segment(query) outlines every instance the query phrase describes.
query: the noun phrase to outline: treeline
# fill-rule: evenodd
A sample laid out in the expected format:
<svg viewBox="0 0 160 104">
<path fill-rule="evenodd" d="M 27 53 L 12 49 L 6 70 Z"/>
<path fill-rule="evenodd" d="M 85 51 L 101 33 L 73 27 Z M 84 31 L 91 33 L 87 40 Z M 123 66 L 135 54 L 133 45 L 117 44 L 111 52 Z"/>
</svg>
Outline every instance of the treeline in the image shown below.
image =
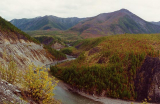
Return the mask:
<svg viewBox="0 0 160 104">
<path fill-rule="evenodd" d="M 137 79 L 137 76 L 139 72 L 140 67 L 142 64 L 146 56 L 153 57 L 159 57 L 159 50 L 157 50 L 153 47 L 159 47 L 158 41 L 159 37 L 159 35 L 150 35 L 152 34 L 146 35 L 134 35 L 126 34 L 124 35 L 110 36 L 103 38 L 90 39 L 82 40 L 76 43 L 75 42 L 75 46 L 78 50 L 81 53 L 77 59 L 73 61 L 60 64 L 51 67 L 51 71 L 53 75 L 63 80 L 67 83 L 80 90 L 82 90 L 91 94 L 95 93 L 96 91 L 96 94 L 102 94 L 102 93 L 109 97 L 118 98 L 123 99 L 136 100 L 138 95 L 137 94 L 138 90 L 136 90 L 135 85 L 137 85 L 137 81 L 135 80 L 140 80 L 143 82 L 143 78 L 141 79 Z M 139 87 L 143 87 L 140 83 L 139 85 L 138 83 Z"/>
<path fill-rule="evenodd" d="M 61 60 L 66 59 L 66 55 L 60 51 L 58 51 L 54 49 L 47 45 L 44 45 L 44 48 L 54 56 L 57 60 Z"/>
<path fill-rule="evenodd" d="M 0 27 L 1 31 L 10 32 L 14 32 L 16 34 L 20 34 L 24 36 L 29 40 L 39 44 L 39 43 L 40 42 L 35 39 L 31 37 L 27 34 L 22 31 L 13 25 L 12 24 L 1 17 L 0 18 Z"/>
<path fill-rule="evenodd" d="M 43 44 L 47 45 L 51 45 L 50 46 L 55 43 L 57 42 L 63 45 L 65 45 L 63 41 L 63 39 L 62 41 L 59 37 L 53 36 L 42 36 L 38 37 L 33 37 Z"/>
<path fill-rule="evenodd" d="M 60 50 L 61 52 L 68 55 L 72 55 L 74 49 L 75 51 L 75 48 L 73 47 L 67 47 L 65 48 Z"/>
<path fill-rule="evenodd" d="M 103 92 L 101 91 L 106 91 L 106 96 L 112 97 L 115 98 L 128 99 L 132 100 L 136 99 L 137 96 L 135 91 L 134 90 L 134 80 L 136 77 L 136 68 L 140 66 L 146 55 L 147 54 L 143 53 L 135 55 L 134 53 L 129 53 L 131 54 L 126 54 L 122 61 L 121 60 L 119 57 L 119 55 L 117 54 L 112 55 L 109 60 L 109 64 L 107 66 L 98 64 L 93 66 L 85 66 L 87 65 L 79 66 L 78 63 L 81 61 L 85 60 L 85 57 L 82 53 L 76 60 L 76 62 L 69 67 L 64 67 L 52 66 L 51 69 L 52 74 L 57 77 L 70 84 L 74 87 L 80 89 L 78 90 L 83 90 L 92 94 L 93 94 L 93 91 L 96 91 L 96 94 L 100 94 Z"/>
</svg>

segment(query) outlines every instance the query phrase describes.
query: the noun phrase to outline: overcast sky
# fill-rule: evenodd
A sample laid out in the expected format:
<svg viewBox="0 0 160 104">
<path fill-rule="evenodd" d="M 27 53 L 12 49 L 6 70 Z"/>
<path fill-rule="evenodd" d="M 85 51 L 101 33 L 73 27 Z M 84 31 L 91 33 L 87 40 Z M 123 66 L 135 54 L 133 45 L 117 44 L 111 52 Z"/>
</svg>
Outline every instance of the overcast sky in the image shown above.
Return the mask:
<svg viewBox="0 0 160 104">
<path fill-rule="evenodd" d="M 88 17 L 95 16 L 101 13 L 106 13 L 115 11 L 123 8 L 127 9 L 133 13 L 137 15 L 147 21 L 160 21 L 160 0 L 0 0 L 0 16 L 6 19 L 7 20 L 25 18 L 33 18 L 39 16 L 52 15 L 60 17 Z"/>
</svg>

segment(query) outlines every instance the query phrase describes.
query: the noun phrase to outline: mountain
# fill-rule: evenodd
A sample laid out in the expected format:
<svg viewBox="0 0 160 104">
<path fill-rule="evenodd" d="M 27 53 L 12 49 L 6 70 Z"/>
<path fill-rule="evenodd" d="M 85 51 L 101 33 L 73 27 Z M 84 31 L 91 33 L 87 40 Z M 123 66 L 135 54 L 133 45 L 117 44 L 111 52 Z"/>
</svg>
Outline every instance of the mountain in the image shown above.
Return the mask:
<svg viewBox="0 0 160 104">
<path fill-rule="evenodd" d="M 83 18 L 75 18 L 77 17 L 71 18 L 61 18 L 53 16 L 49 16 L 39 17 L 31 19 L 16 19 L 9 21 L 13 24 L 20 29 L 26 31 L 31 31 L 36 30 L 37 32 L 42 30 L 43 31 L 45 32 L 45 35 L 50 34 L 51 31 L 67 30 L 68 28 L 68 31 L 63 31 L 65 32 L 77 34 L 80 37 L 84 38 L 97 37 L 109 35 L 119 34 L 132 33 L 130 34 L 156 33 L 160 33 L 160 26 L 154 24 L 146 21 L 136 15 L 125 9 L 123 9 L 109 13 L 103 13 L 93 17 Z M 43 34 L 43 32 L 39 33 L 42 34 Z"/>
<path fill-rule="evenodd" d="M 150 22 L 156 25 L 160 25 L 160 21 L 158 22 Z"/>
<path fill-rule="evenodd" d="M 4 65 L 10 61 L 8 60 L 14 60 L 14 62 L 16 62 L 18 67 L 21 69 L 26 69 L 26 65 L 27 66 L 32 63 L 33 63 L 36 65 L 44 65 L 53 61 L 53 56 L 52 56 L 44 49 L 42 45 L 38 44 L 39 42 L 35 40 L 35 39 L 31 37 L 27 34 L 23 32 L 17 28 L 9 22 L 0 17 L 0 60 L 1 64 L 5 64 Z M 50 56 L 52 57 L 49 57 Z"/>
<path fill-rule="evenodd" d="M 59 30 L 66 30 L 77 24 L 85 18 L 75 18 L 77 17 L 69 18 L 61 18 L 54 16 L 45 16 L 43 17 L 38 17 L 30 19 L 14 19 L 10 21 L 11 23 L 20 29 L 24 31 L 37 30 L 46 30 L 50 29 Z"/>
<path fill-rule="evenodd" d="M 70 29 L 72 31 L 78 31 L 81 35 L 82 36 L 86 38 L 89 37 L 96 37 L 108 35 L 120 34 L 129 33 L 135 34 L 144 33 L 159 33 L 160 31 L 160 26 L 155 25 L 144 20 L 127 10 L 126 9 L 122 9 L 114 12 L 108 13 L 106 13 L 100 14 L 94 17 L 88 18 L 85 20 L 79 23 Z"/>
</svg>

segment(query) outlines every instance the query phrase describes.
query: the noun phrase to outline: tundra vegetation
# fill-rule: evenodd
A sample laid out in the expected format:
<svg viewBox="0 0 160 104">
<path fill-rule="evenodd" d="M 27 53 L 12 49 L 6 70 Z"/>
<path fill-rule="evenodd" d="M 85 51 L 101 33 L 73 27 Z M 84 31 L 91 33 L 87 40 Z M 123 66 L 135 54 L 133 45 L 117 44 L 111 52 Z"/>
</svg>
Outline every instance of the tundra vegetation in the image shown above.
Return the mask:
<svg viewBox="0 0 160 104">
<path fill-rule="evenodd" d="M 51 73 L 58 78 L 62 79 L 62 80 L 71 85 L 72 85 L 73 88 L 81 90 L 91 94 L 95 94 L 100 95 L 102 94 L 109 97 L 130 100 L 137 100 L 137 93 L 135 89 L 135 85 L 136 75 L 144 60 L 146 56 L 151 57 L 159 57 L 160 41 L 160 34 L 125 34 L 123 35 L 117 35 L 98 38 L 91 39 L 87 39 L 75 42 L 74 45 L 77 50 L 74 50 L 73 53 L 78 53 L 79 55 L 77 59 L 73 61 L 67 62 L 62 63 L 55 66 L 51 66 Z"/>
</svg>

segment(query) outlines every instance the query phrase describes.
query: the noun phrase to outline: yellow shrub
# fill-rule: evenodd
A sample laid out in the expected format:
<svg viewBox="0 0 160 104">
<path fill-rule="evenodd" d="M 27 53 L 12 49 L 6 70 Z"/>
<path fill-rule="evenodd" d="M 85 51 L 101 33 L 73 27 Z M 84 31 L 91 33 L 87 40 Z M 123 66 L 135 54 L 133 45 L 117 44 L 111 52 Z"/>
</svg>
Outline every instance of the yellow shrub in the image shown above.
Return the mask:
<svg viewBox="0 0 160 104">
<path fill-rule="evenodd" d="M 18 71 L 17 65 L 14 61 L 10 61 L 6 67 L 0 64 L 0 72 L 1 78 L 12 84 L 19 82 L 20 82 L 20 78 L 21 80 L 20 75 L 21 75 L 19 69 Z"/>
<path fill-rule="evenodd" d="M 44 104 L 50 104 L 55 103 L 54 99 L 53 98 L 54 94 L 53 93 L 54 88 L 58 82 L 52 77 L 52 78 L 48 76 L 48 70 L 46 68 L 38 67 L 33 66 L 35 65 L 30 65 L 28 70 L 26 70 L 26 74 L 24 76 L 25 86 L 26 86 L 28 91 L 29 91 L 30 96 L 36 101 L 38 102 L 42 102 Z"/>
</svg>

